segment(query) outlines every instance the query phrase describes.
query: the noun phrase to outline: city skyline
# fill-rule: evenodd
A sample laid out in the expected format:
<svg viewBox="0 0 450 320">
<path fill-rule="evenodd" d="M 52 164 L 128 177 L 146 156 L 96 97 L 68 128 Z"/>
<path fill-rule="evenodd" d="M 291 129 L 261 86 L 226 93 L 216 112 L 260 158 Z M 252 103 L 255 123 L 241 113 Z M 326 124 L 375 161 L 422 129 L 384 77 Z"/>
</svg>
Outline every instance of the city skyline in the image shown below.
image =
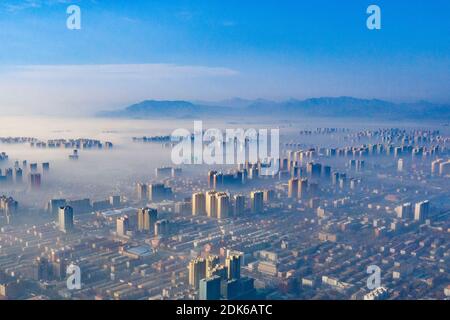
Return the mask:
<svg viewBox="0 0 450 320">
<path fill-rule="evenodd" d="M 287 304 L 303 311 L 302 300 L 450 300 L 450 37 L 449 3 L 443 1 L 333 0 L 303 1 L 135 0 L 4 0 L 0 2 L 0 250 L 0 300 L 147 300 L 146 307 L 170 316 L 280 316 Z"/>
</svg>

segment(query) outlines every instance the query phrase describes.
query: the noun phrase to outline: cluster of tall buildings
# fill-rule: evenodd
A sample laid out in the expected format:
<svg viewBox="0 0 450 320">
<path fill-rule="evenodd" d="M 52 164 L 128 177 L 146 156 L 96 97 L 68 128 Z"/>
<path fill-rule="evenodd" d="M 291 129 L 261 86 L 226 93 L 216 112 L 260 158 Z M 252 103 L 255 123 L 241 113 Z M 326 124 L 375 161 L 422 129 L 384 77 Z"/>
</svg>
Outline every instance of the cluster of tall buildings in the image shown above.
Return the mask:
<svg viewBox="0 0 450 320">
<path fill-rule="evenodd" d="M 181 168 L 177 168 L 168 166 L 166 167 L 160 167 L 155 169 L 155 174 L 156 178 L 165 178 L 170 177 L 174 178 L 179 176 L 182 174 L 182 170 Z"/>
<path fill-rule="evenodd" d="M 34 140 L 30 141 L 30 147 L 47 148 L 59 148 L 74 149 L 72 148 L 79 149 L 109 149 L 113 148 L 113 143 L 108 141 L 103 142 L 99 140 L 86 138 L 86 139 L 83 138 L 79 139 L 53 139 L 45 141 Z"/>
<path fill-rule="evenodd" d="M 29 186 L 33 189 L 39 189 L 41 185 L 42 181 L 42 176 L 50 170 L 50 165 L 47 161 L 41 164 L 41 172 L 39 172 L 39 167 L 37 163 L 32 163 L 28 164 L 26 160 L 24 160 L 21 165 L 18 160 L 14 162 L 14 167 L 5 168 L 3 172 L 0 168 L 0 184 L 11 184 L 13 183 L 18 184 L 22 184 L 24 176 L 28 175 Z"/>
<path fill-rule="evenodd" d="M 150 201 L 156 202 L 171 198 L 172 196 L 172 189 L 166 186 L 162 183 L 137 183 L 136 188 L 138 200 L 143 202 Z"/>
<path fill-rule="evenodd" d="M 405 203 L 395 208 L 396 213 L 398 218 L 402 219 L 413 220 L 421 222 L 424 222 L 428 217 L 430 209 L 430 203 L 428 200 L 424 200 L 415 204 L 414 206 L 410 203 Z"/>
<path fill-rule="evenodd" d="M 74 215 L 73 208 L 69 206 L 60 206 L 58 210 L 58 226 L 59 230 L 66 233 L 71 232 L 74 228 Z"/>
<path fill-rule="evenodd" d="M 211 218 L 224 219 L 234 216 L 239 216 L 245 213 L 247 209 L 247 201 L 245 196 L 241 194 L 237 194 L 232 196 L 225 192 L 220 192 L 213 190 L 205 192 L 197 192 L 192 195 L 192 216 L 206 216 Z M 264 198 L 269 199 L 273 191 L 261 191 L 257 190 L 250 193 L 248 208 L 251 213 L 261 213 L 264 208 Z"/>
<path fill-rule="evenodd" d="M 254 288 L 253 283 L 253 279 L 245 277 L 241 278 L 241 256 L 237 255 L 228 255 L 225 259 L 225 264 L 220 264 L 220 257 L 216 255 L 209 255 L 205 258 L 199 257 L 191 260 L 188 265 L 189 279 L 189 285 L 198 292 L 198 299 L 203 300 L 236 299 L 252 292 Z"/>
<path fill-rule="evenodd" d="M 49 200 L 46 206 L 46 211 L 55 216 L 58 212 L 59 208 L 66 205 L 72 207 L 73 211 L 77 214 L 103 210 L 111 208 L 117 208 L 122 205 L 122 201 L 121 196 L 117 195 L 110 195 L 107 199 L 95 201 L 92 201 L 88 198 L 79 199 L 73 200 L 67 200 L 63 198 L 57 198 Z"/>
<path fill-rule="evenodd" d="M 136 215 L 129 215 L 121 216 L 116 219 L 116 231 L 117 235 L 121 237 L 125 237 L 129 236 L 131 231 L 137 231 L 140 233 L 152 235 L 162 237 L 167 236 L 170 232 L 170 224 L 169 220 L 165 219 L 160 219 L 158 215 L 158 211 L 153 208 L 146 207 L 137 209 Z"/>
<path fill-rule="evenodd" d="M 440 158 L 433 161 L 432 160 L 431 167 L 431 173 L 434 175 L 438 175 L 443 176 L 450 175 L 450 159 L 445 160 Z"/>
<path fill-rule="evenodd" d="M 5 152 L 1 152 L 0 155 L 0 161 L 4 161 L 8 160 L 9 157 L 8 156 Z"/>
<path fill-rule="evenodd" d="M 0 213 L 2 213 L 3 218 L 6 218 L 7 223 L 9 223 L 11 219 L 12 216 L 15 215 L 18 209 L 18 202 L 11 197 L 8 197 L 4 195 L 3 194 L 0 198 Z"/>
</svg>

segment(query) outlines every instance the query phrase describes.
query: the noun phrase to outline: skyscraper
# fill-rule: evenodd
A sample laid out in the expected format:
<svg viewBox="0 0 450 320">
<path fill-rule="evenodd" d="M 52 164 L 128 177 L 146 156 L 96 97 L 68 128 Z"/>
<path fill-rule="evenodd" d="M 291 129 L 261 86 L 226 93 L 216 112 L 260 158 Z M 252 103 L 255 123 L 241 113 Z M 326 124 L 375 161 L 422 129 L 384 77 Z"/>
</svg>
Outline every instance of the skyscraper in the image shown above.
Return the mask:
<svg viewBox="0 0 450 320">
<path fill-rule="evenodd" d="M 121 197 L 118 195 L 113 195 L 109 197 L 109 203 L 113 208 L 118 207 L 120 206 L 121 202 Z"/>
<path fill-rule="evenodd" d="M 129 229 L 129 220 L 128 216 L 125 216 L 117 218 L 116 223 L 116 231 L 119 236 L 125 236 L 127 232 Z"/>
<path fill-rule="evenodd" d="M 166 196 L 166 189 L 163 183 L 157 183 L 155 184 L 149 184 L 148 187 L 148 196 L 150 201 L 159 201 L 163 200 Z"/>
<path fill-rule="evenodd" d="M 445 176 L 450 174 L 450 160 L 448 160 L 448 161 L 440 163 L 439 166 L 439 175 L 444 176 Z"/>
<path fill-rule="evenodd" d="M 254 213 L 258 213 L 262 212 L 264 207 L 263 200 L 263 192 L 261 191 L 252 191 L 251 194 L 251 200 L 250 198 L 251 204 L 251 212 Z"/>
<path fill-rule="evenodd" d="M 157 210 L 152 208 L 142 208 L 138 209 L 138 230 L 140 231 L 149 232 L 154 230 L 154 226 L 157 220 Z"/>
<path fill-rule="evenodd" d="M 275 191 L 273 190 L 264 190 L 264 197 L 263 195 L 264 201 L 265 203 L 269 203 L 271 201 L 275 198 Z"/>
<path fill-rule="evenodd" d="M 426 220 L 428 218 L 429 210 L 429 202 L 430 201 L 426 200 L 415 204 L 414 220 L 422 222 Z"/>
<path fill-rule="evenodd" d="M 170 227 L 170 223 L 167 219 L 163 219 L 157 221 L 154 226 L 154 232 L 155 236 L 158 236 L 163 237 L 168 235 L 169 233 Z"/>
<path fill-rule="evenodd" d="M 296 178 L 291 178 L 288 182 L 288 197 L 291 198 L 295 198 L 298 196 L 298 192 L 299 180 Z"/>
<path fill-rule="evenodd" d="M 199 216 L 206 215 L 205 200 L 205 194 L 201 192 L 197 192 L 192 195 L 192 215 L 195 216 Z"/>
<path fill-rule="evenodd" d="M 310 162 L 307 165 L 307 172 L 310 177 L 316 179 L 316 178 L 320 178 L 321 175 L 322 167 L 320 163 L 316 163 Z"/>
<path fill-rule="evenodd" d="M 23 179 L 23 172 L 21 168 L 15 168 L 15 182 L 18 183 L 22 183 Z"/>
<path fill-rule="evenodd" d="M 72 207 L 68 206 L 64 206 L 59 208 L 58 215 L 58 222 L 60 231 L 67 232 L 71 231 L 74 227 L 73 218 L 73 211 Z"/>
<path fill-rule="evenodd" d="M 399 160 L 398 158 L 397 167 L 397 171 L 399 172 L 403 172 L 404 168 L 404 161 L 401 157 Z"/>
<path fill-rule="evenodd" d="M 226 258 L 225 263 L 227 270 L 228 279 L 238 279 L 240 278 L 241 258 L 239 255 L 231 255 Z"/>
<path fill-rule="evenodd" d="M 208 191 L 206 195 L 206 212 L 208 217 L 217 217 L 217 200 L 216 196 L 217 192 L 215 191 Z"/>
<path fill-rule="evenodd" d="M 60 207 L 64 207 L 66 204 L 66 199 L 52 199 L 48 202 L 47 206 L 47 210 L 52 214 L 56 216 L 58 214 L 59 210 Z"/>
<path fill-rule="evenodd" d="M 29 178 L 30 176 L 30 184 L 33 189 L 36 189 L 40 187 L 41 185 L 41 174 L 39 173 L 30 173 Z"/>
<path fill-rule="evenodd" d="M 234 202 L 234 216 L 239 216 L 244 214 L 245 212 L 245 196 L 243 195 L 235 195 L 233 196 Z"/>
<path fill-rule="evenodd" d="M 331 176 L 331 167 L 329 166 L 324 166 L 323 169 L 323 173 L 322 171 L 323 176 L 326 180 L 330 180 Z"/>
<path fill-rule="evenodd" d="M 219 300 L 220 298 L 221 284 L 221 278 L 218 276 L 213 276 L 210 278 L 205 278 L 200 280 L 199 285 L 199 299 L 202 300 Z"/>
<path fill-rule="evenodd" d="M 224 174 L 221 172 L 217 172 L 213 177 L 213 189 L 216 190 L 218 188 L 222 187 L 224 183 Z"/>
<path fill-rule="evenodd" d="M 192 260 L 191 260 L 188 266 L 189 276 L 189 283 L 192 287 L 198 289 L 200 280 L 206 277 L 206 260 L 202 258 L 196 258 Z"/>
<path fill-rule="evenodd" d="M 147 184 L 143 183 L 137 183 L 137 196 L 140 201 L 144 201 L 148 200 L 148 189 Z"/>
<path fill-rule="evenodd" d="M 411 203 L 405 203 L 395 208 L 396 214 L 397 212 L 397 217 L 401 219 L 409 219 L 413 218 L 412 207 Z"/>
<path fill-rule="evenodd" d="M 298 183 L 298 198 L 303 199 L 304 199 L 307 197 L 308 187 L 308 179 L 304 178 L 306 179 L 301 179 Z"/>
<path fill-rule="evenodd" d="M 209 189 L 213 189 L 214 187 L 214 177 L 217 172 L 218 171 L 211 170 L 209 171 L 208 172 L 208 187 Z"/>
<path fill-rule="evenodd" d="M 216 194 L 217 210 L 217 218 L 220 219 L 224 219 L 228 218 L 230 209 L 230 199 L 228 194 L 223 192 Z"/>
</svg>

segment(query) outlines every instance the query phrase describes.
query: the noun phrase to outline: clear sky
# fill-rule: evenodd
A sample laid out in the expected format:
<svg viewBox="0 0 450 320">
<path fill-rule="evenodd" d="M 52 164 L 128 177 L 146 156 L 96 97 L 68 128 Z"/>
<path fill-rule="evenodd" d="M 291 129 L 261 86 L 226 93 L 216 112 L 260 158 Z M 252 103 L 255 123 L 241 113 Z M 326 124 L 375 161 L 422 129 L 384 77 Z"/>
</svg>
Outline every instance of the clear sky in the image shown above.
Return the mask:
<svg viewBox="0 0 450 320">
<path fill-rule="evenodd" d="M 396 101 L 414 101 L 422 99 L 450 104 L 450 0 L 297 0 L 293 1 L 213 0 L 198 1 L 104 0 L 0 0 L 0 108 L 1 112 L 88 113 L 100 110 L 118 108 L 143 99 L 221 100 L 231 97 L 281 99 L 347 95 L 364 98 L 378 98 Z M 371 3 L 381 7 L 381 30 L 368 30 L 366 26 L 366 9 Z M 81 7 L 81 30 L 66 29 L 67 6 L 75 3 Z"/>
</svg>

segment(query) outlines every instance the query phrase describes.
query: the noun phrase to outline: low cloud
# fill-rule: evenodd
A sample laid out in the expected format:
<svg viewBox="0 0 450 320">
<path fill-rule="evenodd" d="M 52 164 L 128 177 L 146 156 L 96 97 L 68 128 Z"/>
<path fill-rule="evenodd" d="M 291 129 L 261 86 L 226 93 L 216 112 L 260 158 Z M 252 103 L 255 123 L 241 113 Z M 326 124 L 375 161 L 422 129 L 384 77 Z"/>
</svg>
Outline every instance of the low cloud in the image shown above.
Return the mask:
<svg viewBox="0 0 450 320">
<path fill-rule="evenodd" d="M 60 115 L 65 114 L 91 114 L 103 109 L 120 108 L 140 100 L 149 99 L 193 99 L 198 97 L 213 98 L 220 93 L 223 81 L 228 82 L 240 73 L 235 70 L 219 67 L 197 66 L 166 64 L 110 64 L 106 65 L 35 65 L 4 67 L 0 68 L 0 108 L 3 113 L 16 114 L 39 113 Z"/>
</svg>

